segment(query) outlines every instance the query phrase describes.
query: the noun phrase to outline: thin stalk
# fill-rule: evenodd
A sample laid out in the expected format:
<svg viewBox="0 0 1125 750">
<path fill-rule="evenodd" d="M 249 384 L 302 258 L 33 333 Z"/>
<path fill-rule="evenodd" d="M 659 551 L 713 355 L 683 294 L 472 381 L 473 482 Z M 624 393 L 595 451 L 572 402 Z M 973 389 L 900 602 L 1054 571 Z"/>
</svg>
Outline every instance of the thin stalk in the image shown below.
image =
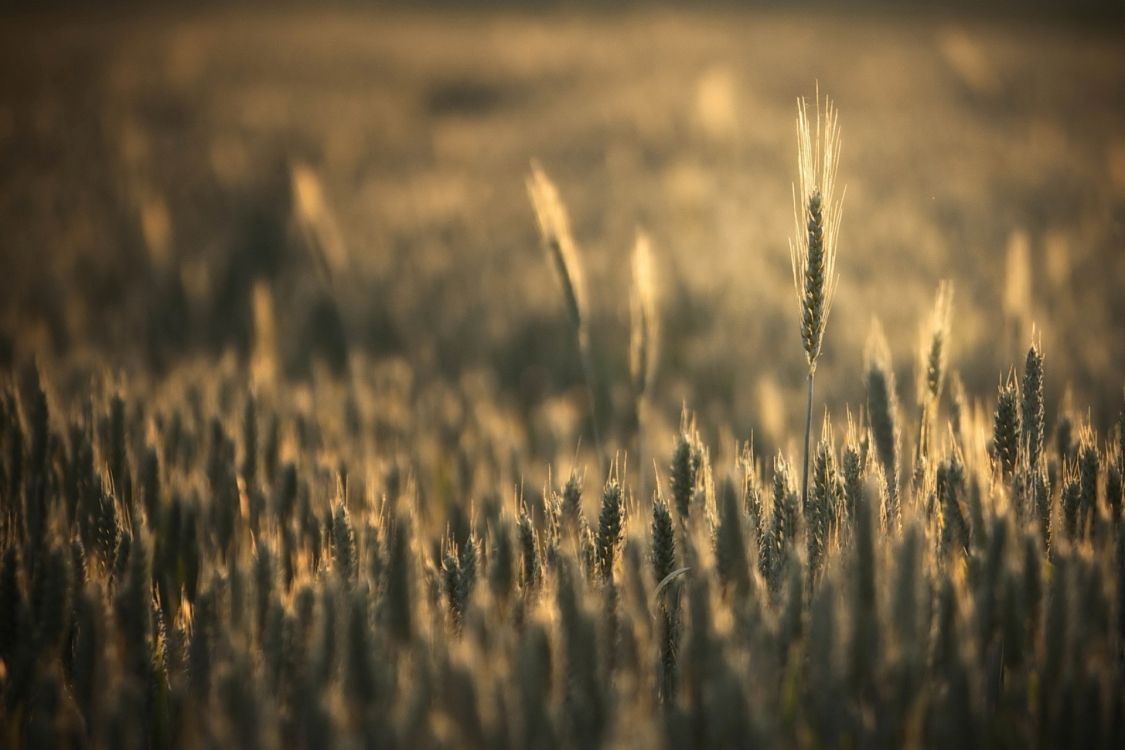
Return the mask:
<svg viewBox="0 0 1125 750">
<path fill-rule="evenodd" d="M 588 317 L 584 276 L 579 255 L 570 230 L 569 219 L 556 189 L 537 163 L 533 162 L 527 186 L 539 227 L 543 246 L 558 276 L 576 336 L 590 403 L 590 418 L 600 474 L 603 470 L 602 447 L 598 426 L 592 362 L 587 325 Z"/>
<path fill-rule="evenodd" d="M 578 340 L 579 349 L 590 406 L 589 413 L 591 426 L 594 439 L 599 475 L 604 476 L 602 445 L 597 416 L 597 406 L 594 383 L 593 366 L 590 350 L 588 334 L 584 328 L 579 331 Z"/>
<path fill-rule="evenodd" d="M 807 510 L 808 502 L 808 482 L 812 411 L 814 391 L 814 369 L 810 368 L 807 378 L 807 404 L 804 443 L 802 483 L 802 508 Z"/>
<path fill-rule="evenodd" d="M 639 468 L 639 474 L 638 478 L 640 494 L 639 495 L 642 500 L 650 499 L 647 489 L 648 485 L 645 469 L 645 425 L 647 417 L 646 395 L 642 394 L 637 394 L 635 402 L 637 429 L 636 439 L 637 461 Z"/>
</svg>

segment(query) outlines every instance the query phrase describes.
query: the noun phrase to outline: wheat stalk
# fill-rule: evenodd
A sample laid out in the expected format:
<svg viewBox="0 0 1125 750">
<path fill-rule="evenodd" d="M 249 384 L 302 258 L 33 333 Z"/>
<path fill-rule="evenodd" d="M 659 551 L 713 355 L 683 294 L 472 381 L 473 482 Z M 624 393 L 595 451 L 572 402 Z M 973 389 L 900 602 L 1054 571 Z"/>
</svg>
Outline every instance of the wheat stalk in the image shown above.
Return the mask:
<svg viewBox="0 0 1125 750">
<path fill-rule="evenodd" d="M 586 290 L 582 263 L 571 232 L 568 214 L 556 188 L 538 163 L 533 161 L 526 185 L 535 213 L 543 246 L 558 276 L 577 341 L 590 403 L 590 419 L 600 472 L 602 461 L 602 445 L 599 433 L 591 351 L 588 330 Z"/>
<path fill-rule="evenodd" d="M 919 350 L 916 391 L 920 411 L 915 458 L 915 475 L 916 483 L 920 482 L 925 473 L 931 448 L 933 426 L 944 384 L 947 369 L 949 328 L 951 313 L 953 288 L 950 282 L 943 280 L 939 284 L 928 327 L 923 328 Z"/>
<path fill-rule="evenodd" d="M 1035 470 L 1043 450 L 1045 433 L 1044 378 L 1044 359 L 1037 340 L 1033 340 L 1026 357 L 1022 387 L 1022 439 L 1030 468 Z"/>
<path fill-rule="evenodd" d="M 807 363 L 807 399 L 802 478 L 802 500 L 807 504 L 813 393 L 815 370 L 821 351 L 824 332 L 838 283 L 836 268 L 837 241 L 842 209 L 842 197 L 835 194 L 836 173 L 840 151 L 840 140 L 837 111 L 826 97 L 822 115 L 818 90 L 815 105 L 815 125 L 810 121 L 805 100 L 798 100 L 797 130 L 798 134 L 798 183 L 794 188 L 795 237 L 790 241 L 790 258 L 799 314 L 802 341 Z"/>
<path fill-rule="evenodd" d="M 873 322 L 866 348 L 866 374 L 867 406 L 872 438 L 877 457 L 883 469 L 887 499 L 885 518 L 888 522 L 897 522 L 898 514 L 899 430 L 898 421 L 898 408 L 894 372 L 888 346 L 880 325 L 877 320 Z"/>
<path fill-rule="evenodd" d="M 648 497 L 645 464 L 645 444 L 644 439 L 650 391 L 655 374 L 659 343 L 659 328 L 656 281 L 650 241 L 646 233 L 638 229 L 634 245 L 632 259 L 632 283 L 630 304 L 631 318 L 629 361 L 633 387 L 637 433 L 637 448 L 640 471 L 640 498 Z"/>
</svg>

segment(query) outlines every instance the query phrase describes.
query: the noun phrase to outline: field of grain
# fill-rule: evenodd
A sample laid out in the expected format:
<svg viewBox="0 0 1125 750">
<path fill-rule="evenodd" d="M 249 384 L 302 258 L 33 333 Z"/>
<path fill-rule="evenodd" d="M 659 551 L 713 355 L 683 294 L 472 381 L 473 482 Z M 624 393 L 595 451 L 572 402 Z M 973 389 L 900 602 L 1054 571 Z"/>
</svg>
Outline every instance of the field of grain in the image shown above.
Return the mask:
<svg viewBox="0 0 1125 750">
<path fill-rule="evenodd" d="M 224 10 L 16 15 L 0 22 L 0 738 L 2 746 L 890 747 L 905 746 L 1120 747 L 1125 741 L 1125 527 L 1121 527 L 1125 383 L 1125 30 L 1120 25 L 915 13 L 733 10 L 537 11 Z M 815 123 L 828 95 L 839 113 L 838 234 L 823 179 L 798 179 L 798 99 Z"/>
</svg>

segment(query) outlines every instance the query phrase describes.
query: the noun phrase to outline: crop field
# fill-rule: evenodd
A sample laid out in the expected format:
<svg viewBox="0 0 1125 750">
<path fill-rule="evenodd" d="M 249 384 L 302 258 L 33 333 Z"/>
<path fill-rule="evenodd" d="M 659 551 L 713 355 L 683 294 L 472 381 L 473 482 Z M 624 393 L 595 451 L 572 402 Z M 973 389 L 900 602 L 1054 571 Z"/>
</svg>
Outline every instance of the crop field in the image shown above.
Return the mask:
<svg viewBox="0 0 1125 750">
<path fill-rule="evenodd" d="M 869 7 L 851 16 L 832 9 L 448 8 L 65 10 L 0 16 L 0 747 L 518 747 L 1125 747 L 1125 696 L 1125 25 Z"/>
</svg>

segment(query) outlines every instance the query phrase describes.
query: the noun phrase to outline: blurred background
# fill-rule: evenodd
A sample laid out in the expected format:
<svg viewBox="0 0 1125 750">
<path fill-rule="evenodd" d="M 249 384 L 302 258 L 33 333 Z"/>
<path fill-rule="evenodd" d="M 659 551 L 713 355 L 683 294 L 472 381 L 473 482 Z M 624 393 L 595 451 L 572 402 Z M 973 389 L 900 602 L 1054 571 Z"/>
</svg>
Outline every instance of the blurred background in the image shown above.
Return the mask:
<svg viewBox="0 0 1125 750">
<path fill-rule="evenodd" d="M 626 432 L 632 416 L 628 371 L 630 252 L 638 226 L 653 239 L 663 339 L 654 393 L 656 420 L 674 424 L 682 402 L 698 410 L 702 421 L 769 447 L 802 425 L 804 370 L 787 244 L 793 230 L 796 98 L 828 94 L 839 107 L 844 146 L 838 181 L 847 185 L 839 252 L 840 283 L 817 376 L 818 402 L 838 415 L 862 402 L 863 349 L 873 318 L 881 320 L 894 353 L 901 401 L 912 405 L 919 334 L 942 278 L 955 284 L 950 359 L 971 393 L 988 398 L 1038 329 L 1047 356 L 1048 420 L 1064 407 L 1066 390 L 1102 430 L 1121 407 L 1125 356 L 1125 29 L 1108 3 L 1075 3 L 1064 18 L 1040 3 L 1009 3 L 971 12 L 968 5 L 863 5 L 847 14 L 834 5 L 665 7 L 565 5 L 166 5 L 144 12 L 130 6 L 13 8 L 0 21 L 0 358 L 5 367 L 32 353 L 59 366 L 104 366 L 133 380 L 158 379 L 183 364 L 225 357 L 286 380 L 347 371 L 358 362 L 397 361 L 418 379 L 455 383 L 475 377 L 534 434 L 536 424 L 562 420 L 567 435 L 581 432 L 582 371 L 558 284 L 540 246 L 524 183 L 532 158 L 541 162 L 569 208 L 589 287 L 592 344 L 603 433 Z"/>
</svg>

